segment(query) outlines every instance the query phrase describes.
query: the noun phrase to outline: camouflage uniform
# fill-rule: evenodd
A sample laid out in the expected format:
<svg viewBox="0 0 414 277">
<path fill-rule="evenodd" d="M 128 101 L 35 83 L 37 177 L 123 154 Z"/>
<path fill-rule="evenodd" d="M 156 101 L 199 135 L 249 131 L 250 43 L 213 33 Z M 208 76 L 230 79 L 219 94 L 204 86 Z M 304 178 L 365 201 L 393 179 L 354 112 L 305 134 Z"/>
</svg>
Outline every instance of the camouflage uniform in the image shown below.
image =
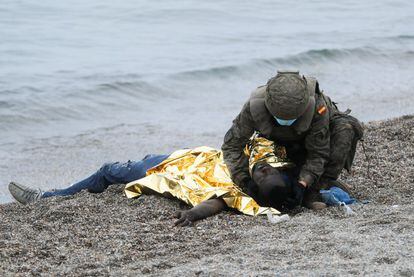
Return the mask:
<svg viewBox="0 0 414 277">
<path fill-rule="evenodd" d="M 265 138 L 273 141 L 279 145 L 285 146 L 288 156 L 300 169 L 299 178 L 315 189 L 319 179 L 323 177 L 337 179 L 343 168 L 350 169 L 354 157 L 357 141 L 362 138 L 362 128 L 358 120 L 347 114 L 338 111 L 336 106 L 319 88 L 316 78 L 300 76 L 298 72 L 279 72 L 277 76 L 269 80 L 267 85 L 257 88 L 244 105 L 240 113 L 234 120 L 232 126 L 226 134 L 222 148 L 225 161 L 230 170 L 234 182 L 244 190 L 246 189 L 246 183 L 250 178 L 248 164 L 248 157 L 244 155 L 243 149 L 253 133 L 257 131 Z M 276 123 L 274 116 L 277 111 L 287 119 L 294 118 L 296 111 L 292 111 L 289 106 L 292 101 L 289 95 L 296 87 L 288 88 L 286 93 L 287 97 L 278 102 L 286 103 L 285 109 L 275 110 L 281 107 L 272 107 L 272 100 L 269 94 L 269 87 L 274 79 L 285 75 L 289 77 L 299 78 L 303 80 L 306 99 L 293 99 L 295 107 L 301 106 L 304 111 L 292 126 L 282 126 Z"/>
</svg>

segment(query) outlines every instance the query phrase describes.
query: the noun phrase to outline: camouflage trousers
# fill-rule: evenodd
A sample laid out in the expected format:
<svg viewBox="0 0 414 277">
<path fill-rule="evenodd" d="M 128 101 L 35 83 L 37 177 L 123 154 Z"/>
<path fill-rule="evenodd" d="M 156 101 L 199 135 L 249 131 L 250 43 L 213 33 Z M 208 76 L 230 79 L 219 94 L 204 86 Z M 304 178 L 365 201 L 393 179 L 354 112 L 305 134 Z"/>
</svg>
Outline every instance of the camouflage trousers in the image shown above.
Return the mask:
<svg viewBox="0 0 414 277">
<path fill-rule="evenodd" d="M 344 168 L 350 171 L 354 158 L 356 150 L 357 142 L 362 139 L 363 133 L 363 129 L 360 122 L 352 116 L 345 113 L 339 113 L 333 117 L 330 122 L 330 159 L 325 167 L 324 172 L 320 180 L 311 187 L 305 194 L 304 201 L 305 206 L 311 202 L 317 201 L 321 201 L 319 190 L 324 189 L 328 189 L 333 186 L 338 186 L 346 191 L 346 188 L 340 186 L 342 184 L 336 181 Z"/>
</svg>

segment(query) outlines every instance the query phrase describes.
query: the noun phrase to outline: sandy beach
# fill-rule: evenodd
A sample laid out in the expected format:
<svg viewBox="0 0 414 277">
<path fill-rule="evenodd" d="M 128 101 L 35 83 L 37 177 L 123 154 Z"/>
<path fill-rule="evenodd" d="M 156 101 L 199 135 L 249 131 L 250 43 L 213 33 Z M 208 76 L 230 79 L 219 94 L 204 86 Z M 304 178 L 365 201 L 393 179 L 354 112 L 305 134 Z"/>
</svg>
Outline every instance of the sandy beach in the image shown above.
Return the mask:
<svg viewBox="0 0 414 277">
<path fill-rule="evenodd" d="M 369 204 L 356 204 L 351 207 L 357 214 L 347 218 L 341 209 L 334 207 L 317 212 L 301 208 L 293 212 L 289 221 L 277 224 L 269 223 L 266 217 L 250 217 L 228 211 L 185 228 L 173 227 L 173 215 L 177 210 L 189 208 L 179 202 L 157 196 L 143 196 L 137 199 L 127 199 L 123 194 L 123 185 L 115 185 L 102 194 L 83 193 L 70 197 L 49 199 L 25 206 L 14 203 L 0 205 L 0 276 L 53 275 L 94 276 L 134 276 L 143 274 L 165 276 L 219 276 L 226 275 L 275 276 L 332 276 L 357 275 L 380 276 L 414 276 L 414 206 L 413 201 L 414 163 L 414 116 L 405 116 L 396 119 L 366 124 L 365 141 L 367 160 L 360 143 L 352 174 L 344 173 L 341 178 L 352 185 L 353 195 L 360 200 L 370 200 Z M 37 170 L 39 176 L 46 176 L 44 162 L 31 166 L 26 176 L 33 176 Z M 218 133 L 191 138 L 190 143 L 203 139 L 214 143 L 222 140 Z M 69 169 L 64 175 L 69 179 L 77 178 L 76 165 L 61 162 Z M 142 141 L 142 132 L 125 134 L 124 141 Z M 55 145 L 56 151 L 71 152 L 65 156 L 72 159 L 80 150 L 73 151 L 68 145 L 64 150 Z M 79 138 L 85 148 L 104 147 L 100 144 L 88 144 L 88 140 Z M 32 150 L 33 159 L 42 157 L 42 149 Z M 166 137 L 164 146 L 162 150 L 175 148 Z M 139 151 L 144 152 L 152 145 L 143 143 Z M 12 175 L 22 175 L 23 169 L 16 169 Z M 47 162 L 52 163 L 58 159 L 57 155 Z"/>
</svg>

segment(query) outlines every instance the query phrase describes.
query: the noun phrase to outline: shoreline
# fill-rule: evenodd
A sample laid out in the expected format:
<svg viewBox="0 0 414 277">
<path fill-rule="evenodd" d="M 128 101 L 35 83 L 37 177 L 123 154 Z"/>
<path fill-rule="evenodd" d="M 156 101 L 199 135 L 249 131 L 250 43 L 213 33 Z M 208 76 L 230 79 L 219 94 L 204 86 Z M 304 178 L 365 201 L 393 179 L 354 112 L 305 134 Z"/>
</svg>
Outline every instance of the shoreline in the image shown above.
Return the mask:
<svg viewBox="0 0 414 277">
<path fill-rule="evenodd" d="M 147 122 L 142 124 L 122 124 L 94 129 L 70 136 L 56 136 L 32 139 L 28 144 L 19 144 L 9 149 L 0 149 L 0 155 L 3 150 L 3 163 L 0 163 L 0 205 L 14 202 L 7 188 L 7 184 L 12 181 L 47 190 L 54 188 L 64 188 L 71 184 L 74 180 L 78 180 L 90 175 L 105 162 L 120 161 L 126 161 L 132 159 L 139 159 L 150 153 L 165 154 L 183 148 L 197 147 L 203 145 L 219 148 L 222 144 L 223 134 L 227 131 L 226 126 L 219 126 L 214 130 L 198 131 L 194 133 L 187 129 L 180 130 L 170 126 L 153 122 Z M 361 121 L 364 125 L 376 125 L 384 122 L 397 120 L 412 117 L 414 114 L 387 119 L 382 119 L 365 122 Z M 86 160 L 82 159 L 91 152 L 95 153 Z M 74 151 L 74 154 L 68 153 L 68 151 Z M 69 169 L 70 174 L 66 173 Z"/>
<path fill-rule="evenodd" d="M 361 200 L 370 200 L 370 204 L 353 206 L 356 216 L 345 217 L 339 208 L 332 207 L 316 213 L 302 208 L 293 215 L 289 221 L 273 225 L 264 217 L 249 217 L 229 211 L 196 223 L 194 227 L 184 228 L 172 227 L 174 211 L 188 208 L 177 201 L 155 196 L 143 196 L 137 199 L 126 199 L 122 192 L 123 185 L 115 186 L 100 194 L 81 193 L 70 197 L 48 199 L 25 206 L 14 203 L 0 203 L 0 275 L 52 274 L 57 275 L 133 275 L 140 274 L 177 276 L 182 275 L 272 275 L 276 274 L 287 275 L 329 275 L 333 273 L 343 275 L 395 275 L 414 276 L 414 241 L 412 237 L 414 226 L 413 184 L 414 180 L 414 114 L 396 118 L 365 123 L 365 148 L 368 159 L 359 143 L 352 172 L 340 178 L 352 185 L 353 196 Z M 214 132 L 206 139 L 205 133 L 190 139 L 190 145 L 200 141 L 215 146 L 220 140 Z M 155 149 L 164 154 L 178 145 L 165 137 Z M 154 146 L 145 140 L 140 149 L 142 153 Z M 41 164 L 32 169 L 45 177 Z M 146 133 L 137 135 L 133 134 L 127 140 L 135 140 Z M 66 174 L 72 178 L 79 172 L 69 170 Z M 91 148 L 104 146 L 94 143 Z M 74 151 L 71 157 L 75 158 L 78 152 Z M 128 153 L 126 149 L 121 151 L 121 155 Z"/>
</svg>

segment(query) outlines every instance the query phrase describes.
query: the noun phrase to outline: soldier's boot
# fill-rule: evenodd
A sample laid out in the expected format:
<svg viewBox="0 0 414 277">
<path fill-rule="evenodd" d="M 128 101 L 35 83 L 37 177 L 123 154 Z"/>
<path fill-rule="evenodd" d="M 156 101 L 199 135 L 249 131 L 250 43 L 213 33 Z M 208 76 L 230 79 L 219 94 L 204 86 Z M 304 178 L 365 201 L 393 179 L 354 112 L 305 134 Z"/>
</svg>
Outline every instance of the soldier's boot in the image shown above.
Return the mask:
<svg viewBox="0 0 414 277">
<path fill-rule="evenodd" d="M 305 204 L 307 208 L 317 211 L 317 210 L 321 210 L 327 207 L 328 206 L 324 203 L 319 201 L 315 201 L 313 202 L 307 203 Z"/>
<path fill-rule="evenodd" d="M 327 205 L 326 204 L 322 202 L 322 200 L 321 196 L 319 192 L 319 188 L 315 187 L 310 187 L 305 193 L 303 201 L 303 206 L 304 206 L 309 209 L 316 210 L 321 210 L 327 207 Z"/>
</svg>

